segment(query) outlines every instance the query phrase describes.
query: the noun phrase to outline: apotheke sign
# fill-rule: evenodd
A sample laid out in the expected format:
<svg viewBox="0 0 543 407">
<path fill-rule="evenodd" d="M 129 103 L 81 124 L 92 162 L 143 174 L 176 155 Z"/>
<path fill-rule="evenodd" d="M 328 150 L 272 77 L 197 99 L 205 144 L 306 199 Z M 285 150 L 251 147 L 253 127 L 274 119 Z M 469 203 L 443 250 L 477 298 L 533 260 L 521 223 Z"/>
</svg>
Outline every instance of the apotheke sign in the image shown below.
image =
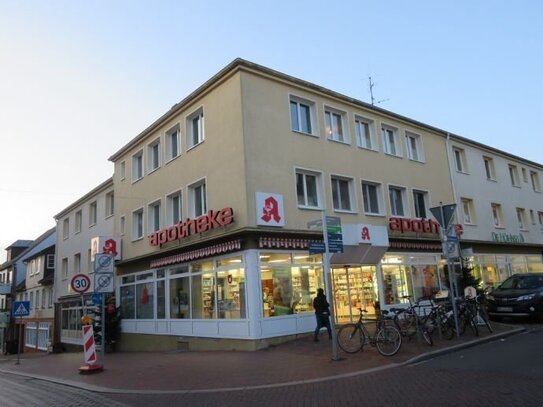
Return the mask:
<svg viewBox="0 0 543 407">
<path fill-rule="evenodd" d="M 150 245 L 155 246 L 160 246 L 166 243 L 188 237 L 188 236 L 209 231 L 215 229 L 226 226 L 234 222 L 234 213 L 233 208 L 227 207 L 219 210 L 218 211 L 210 210 L 206 214 L 194 219 L 189 218 L 172 226 L 153 233 L 148 236 Z"/>
<path fill-rule="evenodd" d="M 440 226 L 438 222 L 432 219 L 413 219 L 390 217 L 388 227 L 391 232 L 398 232 L 402 234 L 411 233 L 422 233 L 439 235 L 440 230 Z M 454 225 L 457 236 L 463 235 L 463 226 L 459 224 Z"/>
</svg>

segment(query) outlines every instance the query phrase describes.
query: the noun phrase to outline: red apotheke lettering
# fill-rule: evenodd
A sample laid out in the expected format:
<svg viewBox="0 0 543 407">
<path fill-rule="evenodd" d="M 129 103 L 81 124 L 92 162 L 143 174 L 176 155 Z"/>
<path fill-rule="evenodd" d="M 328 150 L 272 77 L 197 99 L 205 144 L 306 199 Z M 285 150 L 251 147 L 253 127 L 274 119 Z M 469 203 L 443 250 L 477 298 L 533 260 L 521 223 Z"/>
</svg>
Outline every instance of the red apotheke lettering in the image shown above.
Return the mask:
<svg viewBox="0 0 543 407">
<path fill-rule="evenodd" d="M 233 208 L 227 207 L 216 211 L 210 210 L 205 214 L 195 219 L 186 218 L 187 219 L 167 228 L 154 232 L 148 236 L 150 245 L 155 246 L 159 246 L 172 241 L 188 237 L 188 236 L 209 231 L 218 228 L 228 225 L 234 222 L 234 213 Z"/>
<path fill-rule="evenodd" d="M 411 232 L 418 233 L 439 234 L 440 226 L 438 222 L 432 219 L 412 219 L 391 217 L 389 220 L 389 229 L 392 231 L 396 231 L 402 233 L 406 233 Z M 456 234 L 459 236 L 463 234 L 463 226 L 460 224 L 456 224 L 455 227 Z"/>
</svg>

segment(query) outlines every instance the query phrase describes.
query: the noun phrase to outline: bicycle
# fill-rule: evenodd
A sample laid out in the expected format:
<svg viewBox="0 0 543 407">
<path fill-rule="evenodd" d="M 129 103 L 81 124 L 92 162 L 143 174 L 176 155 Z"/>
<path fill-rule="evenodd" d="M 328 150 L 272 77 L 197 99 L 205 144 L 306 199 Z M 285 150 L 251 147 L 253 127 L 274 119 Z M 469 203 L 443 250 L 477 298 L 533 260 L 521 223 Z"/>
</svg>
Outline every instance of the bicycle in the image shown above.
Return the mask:
<svg viewBox="0 0 543 407">
<path fill-rule="evenodd" d="M 378 318 L 375 321 L 375 330 L 374 335 L 371 335 L 363 318 L 367 310 L 358 307 L 360 314 L 358 322 L 346 324 L 340 327 L 337 335 L 339 347 L 346 353 L 355 353 L 363 350 L 364 345 L 368 343 L 372 346 L 376 347 L 380 354 L 384 356 L 394 356 L 399 350 L 402 343 L 402 337 L 399 331 L 395 327 L 385 323 L 387 311 L 381 311 Z"/>
<path fill-rule="evenodd" d="M 398 330 L 401 332 L 402 336 L 407 337 L 410 339 L 419 332 L 421 336 L 428 345 L 433 346 L 433 341 L 429 329 L 425 322 L 419 315 L 420 310 L 426 307 L 425 305 L 421 305 L 419 302 L 413 303 L 410 296 L 401 297 L 409 300 L 409 306 L 406 308 L 391 308 L 390 311 L 394 313 L 393 321 Z"/>
</svg>

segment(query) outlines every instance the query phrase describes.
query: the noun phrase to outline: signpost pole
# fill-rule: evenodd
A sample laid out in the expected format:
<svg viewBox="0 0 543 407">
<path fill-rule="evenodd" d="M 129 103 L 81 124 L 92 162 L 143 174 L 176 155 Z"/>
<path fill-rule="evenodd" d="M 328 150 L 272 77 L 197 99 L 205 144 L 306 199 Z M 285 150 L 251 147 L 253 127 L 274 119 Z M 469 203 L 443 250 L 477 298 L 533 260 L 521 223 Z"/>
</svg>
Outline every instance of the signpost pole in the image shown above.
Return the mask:
<svg viewBox="0 0 543 407">
<path fill-rule="evenodd" d="M 325 285 L 327 298 L 330 305 L 330 323 L 332 335 L 332 361 L 339 361 L 338 353 L 337 334 L 335 322 L 334 301 L 335 301 L 332 288 L 332 283 L 330 263 L 329 242 L 325 212 L 323 210 L 322 214 L 323 236 L 325 244 L 326 250 L 323 254 L 323 266 L 326 283 Z"/>
<path fill-rule="evenodd" d="M 20 349 L 21 343 L 20 343 L 22 336 L 21 331 L 22 321 L 22 317 L 20 317 L 19 320 L 19 328 L 17 344 L 17 359 L 15 364 L 18 365 L 20 364 Z"/>
<path fill-rule="evenodd" d="M 102 364 L 104 364 L 105 354 L 105 344 L 106 328 L 105 301 L 105 293 L 102 293 L 101 298 L 101 322 L 102 330 L 101 345 L 101 349 L 100 353 L 102 361 L 101 360 Z"/>
</svg>

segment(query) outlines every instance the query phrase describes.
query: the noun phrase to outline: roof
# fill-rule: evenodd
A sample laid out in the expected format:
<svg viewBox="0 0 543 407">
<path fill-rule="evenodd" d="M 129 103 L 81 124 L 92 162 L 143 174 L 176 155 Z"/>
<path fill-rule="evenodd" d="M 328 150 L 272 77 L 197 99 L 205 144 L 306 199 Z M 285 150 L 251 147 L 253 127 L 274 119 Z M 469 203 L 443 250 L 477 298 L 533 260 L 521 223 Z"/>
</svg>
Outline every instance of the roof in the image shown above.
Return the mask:
<svg viewBox="0 0 543 407">
<path fill-rule="evenodd" d="M 240 58 L 237 58 L 230 63 L 198 88 L 172 107 L 171 109 L 156 120 L 139 134 L 111 156 L 109 160 L 114 161 L 147 137 L 160 126 L 164 124 L 188 105 L 206 92 L 211 88 L 229 77 L 235 73 L 242 70 L 289 82 L 344 101 L 375 112 L 380 114 L 384 114 L 415 126 L 420 127 L 446 137 L 481 148 L 485 149 L 496 154 L 504 156 L 527 163 L 539 168 L 543 169 L 543 165 L 514 155 L 478 142 L 449 132 L 444 130 L 398 114 L 362 101 L 336 92 L 315 84 L 280 72 Z"/>
<path fill-rule="evenodd" d="M 113 177 L 111 177 L 106 180 L 90 191 L 54 216 L 55 221 L 59 219 L 75 208 L 81 205 L 87 201 L 92 197 L 96 195 L 102 191 L 113 186 Z"/>
<path fill-rule="evenodd" d="M 16 240 L 16 241 L 7 247 L 6 249 L 14 248 L 27 247 L 31 245 L 33 241 L 31 240 Z"/>
<path fill-rule="evenodd" d="M 21 253 L 13 259 L 10 261 L 13 263 L 24 257 L 27 254 L 34 248 L 37 246 L 46 239 L 52 234 L 56 231 L 56 227 L 53 227 L 45 232 L 33 241 L 31 245 L 29 246 Z"/>
</svg>

